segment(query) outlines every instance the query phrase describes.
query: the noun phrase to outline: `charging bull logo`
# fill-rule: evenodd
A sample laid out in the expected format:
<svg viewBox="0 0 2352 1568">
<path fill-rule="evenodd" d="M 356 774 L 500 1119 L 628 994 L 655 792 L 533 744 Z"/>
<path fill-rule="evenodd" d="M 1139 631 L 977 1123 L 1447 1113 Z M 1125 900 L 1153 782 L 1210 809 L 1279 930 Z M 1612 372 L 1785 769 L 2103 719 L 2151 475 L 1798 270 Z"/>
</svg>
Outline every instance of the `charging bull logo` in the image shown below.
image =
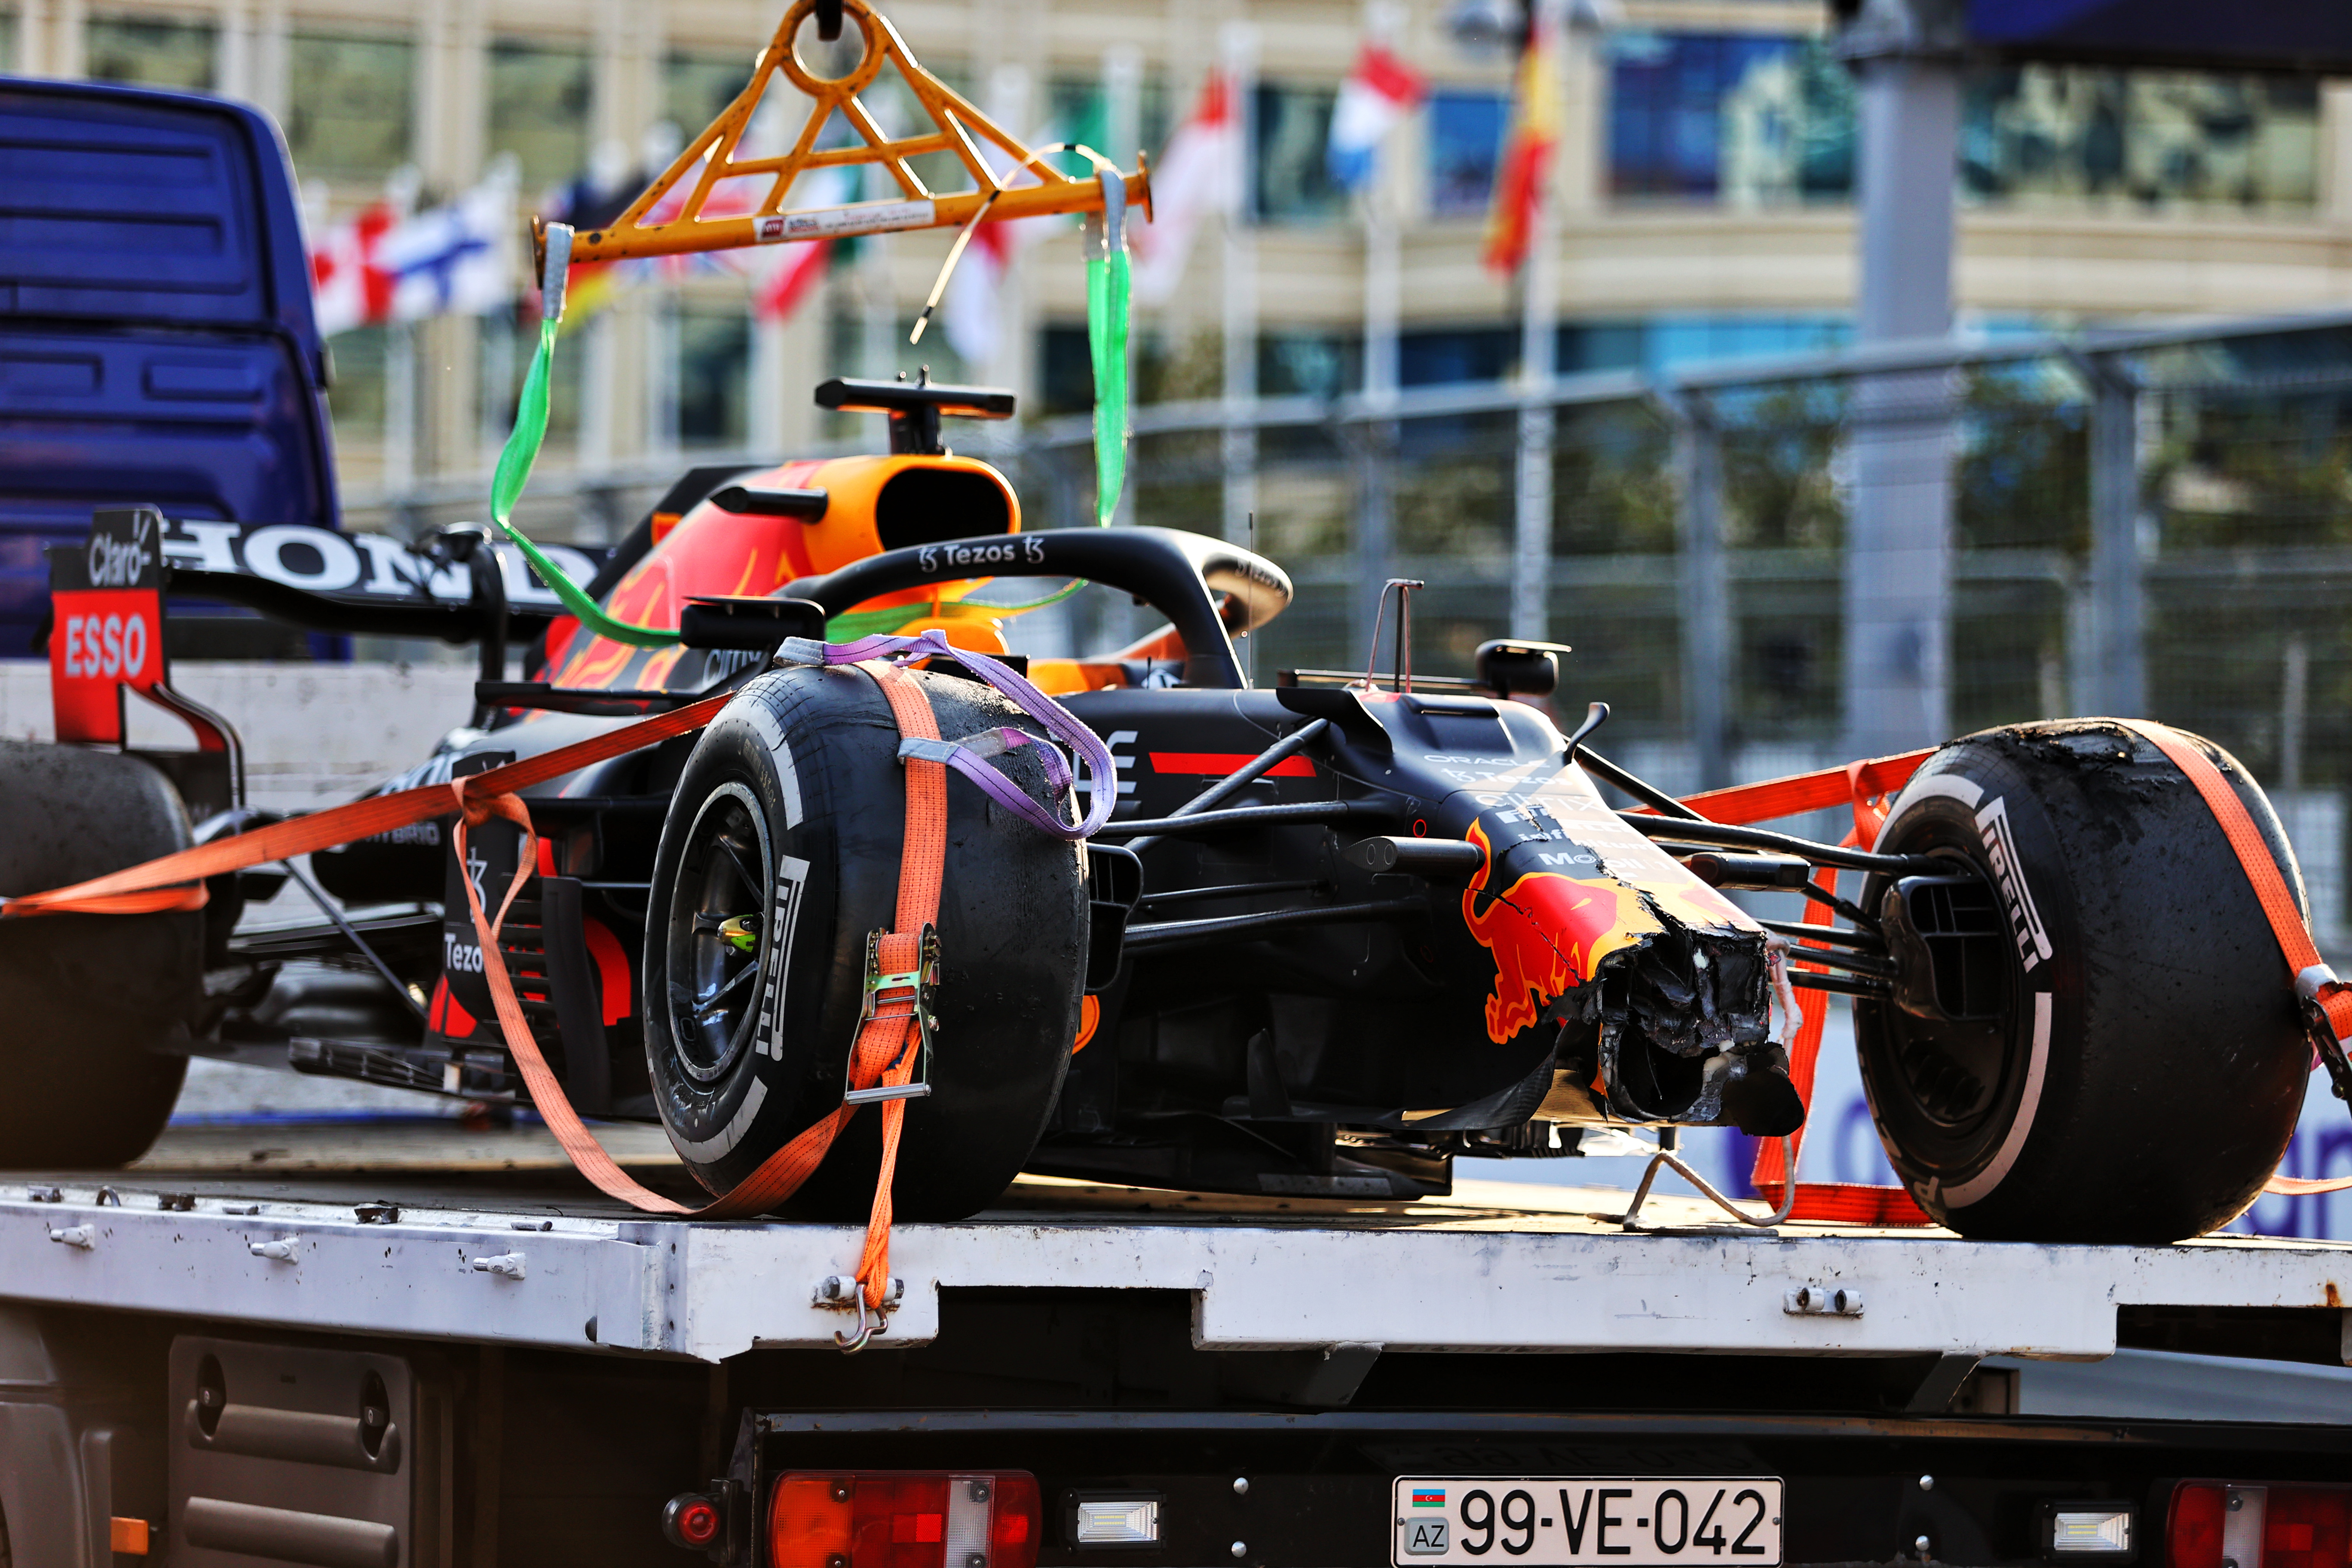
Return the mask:
<svg viewBox="0 0 2352 1568">
<path fill-rule="evenodd" d="M 1485 1015 L 1489 1038 L 1500 1045 L 1535 1024 L 1547 1005 L 1591 977 L 1601 959 L 1655 926 L 1644 919 L 1637 892 L 1613 881 L 1587 881 L 1551 872 L 1526 873 L 1497 895 L 1487 885 L 1496 873 L 1494 850 L 1482 823 L 1472 825 L 1467 838 L 1485 853 L 1487 860 L 1465 891 L 1462 915 L 1473 937 L 1495 954 L 1497 969 L 1494 993 L 1486 1001 Z"/>
</svg>

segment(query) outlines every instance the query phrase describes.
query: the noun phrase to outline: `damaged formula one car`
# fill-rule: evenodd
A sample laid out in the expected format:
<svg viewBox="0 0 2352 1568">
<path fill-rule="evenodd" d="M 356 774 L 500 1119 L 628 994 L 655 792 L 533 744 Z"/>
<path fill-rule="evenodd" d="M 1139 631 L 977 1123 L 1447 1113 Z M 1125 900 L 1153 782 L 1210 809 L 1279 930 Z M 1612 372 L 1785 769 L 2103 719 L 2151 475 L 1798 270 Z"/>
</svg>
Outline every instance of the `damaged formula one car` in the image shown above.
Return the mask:
<svg viewBox="0 0 2352 1568">
<path fill-rule="evenodd" d="M 1868 847 L 1827 846 L 1707 820 L 1591 752 L 1601 703 L 1568 735 L 1527 700 L 1551 693 L 1564 649 L 1500 640 L 1480 649 L 1475 678 L 1412 679 L 1407 591 L 1388 599 L 1394 672 L 1249 683 L 1231 639 L 1277 615 L 1291 589 L 1276 565 L 1214 539 L 1150 528 L 1023 531 L 1013 489 L 988 465 L 938 447 L 940 414 L 1009 414 L 1009 395 L 926 384 L 830 383 L 822 400 L 892 415 L 893 454 L 688 477 L 595 573 L 592 596 L 637 625 L 683 629 L 670 647 L 626 647 L 555 614 L 517 563 L 462 530 L 419 549 L 273 531 L 262 574 L 251 531 L 195 537 L 152 511 L 101 513 L 89 547 L 55 555 L 60 735 L 118 743 L 124 686 L 188 713 L 206 750 L 162 755 L 10 742 L 0 752 L 1 876 L 12 893 L 62 886 L 255 824 L 238 806 L 233 730 L 171 694 L 161 656 L 163 595 L 238 602 L 307 626 L 478 641 L 484 672 L 472 720 L 387 790 L 462 777 L 719 695 L 712 722 L 524 791 L 540 848 L 500 941 L 531 1034 L 581 1113 L 661 1122 L 697 1178 L 720 1192 L 843 1103 L 848 1056 L 879 976 L 868 935 L 890 926 L 906 837 L 901 733 L 866 671 L 800 662 L 827 632 L 942 630 L 972 665 L 936 657 L 916 676 L 940 723 L 1031 803 L 1074 822 L 1083 784 L 1037 721 L 971 676 L 1005 647 L 982 578 L 1078 578 L 1136 596 L 1168 626 L 1100 658 L 1026 661 L 1026 675 L 1108 746 L 1117 808 L 1088 845 L 1039 834 L 968 777 L 951 776 L 921 1094 L 908 1100 L 895 1193 L 904 1218 L 970 1215 L 1022 1171 L 1213 1190 L 1400 1199 L 1445 1190 L 1451 1156 L 1557 1156 L 1591 1128 L 1723 1126 L 1773 1139 L 1802 1122 L 1789 1058 L 1800 987 L 1849 994 L 1878 1131 L 1913 1196 L 1937 1220 L 1975 1237 L 2160 1242 L 2212 1229 L 2252 1201 L 2292 1134 L 2307 1068 L 2305 1034 L 2271 931 L 2221 826 L 2176 763 L 2137 729 L 2097 720 L 2021 727 L 1956 741 L 1910 771 Z M 317 923 L 239 927 L 244 898 L 280 885 L 284 869 L 216 877 L 202 910 L 0 921 L 0 1162 L 107 1163 L 133 1158 L 157 1133 L 192 1051 L 489 1101 L 529 1099 L 496 1017 L 467 896 L 508 898 L 522 834 L 493 819 L 457 860 L 446 816 L 316 854 Z M 786 1212 L 839 1216 L 863 1210 L 880 1153 L 871 1116 L 850 1128 Z M 2257 786 L 2224 752 L 2190 742 L 2221 772 L 2299 899 L 2293 855 Z M 1738 889 L 1809 889 L 1843 924 L 1767 923 L 1726 897 Z M 525 682 L 505 679 L 507 638 L 531 639 Z"/>
</svg>

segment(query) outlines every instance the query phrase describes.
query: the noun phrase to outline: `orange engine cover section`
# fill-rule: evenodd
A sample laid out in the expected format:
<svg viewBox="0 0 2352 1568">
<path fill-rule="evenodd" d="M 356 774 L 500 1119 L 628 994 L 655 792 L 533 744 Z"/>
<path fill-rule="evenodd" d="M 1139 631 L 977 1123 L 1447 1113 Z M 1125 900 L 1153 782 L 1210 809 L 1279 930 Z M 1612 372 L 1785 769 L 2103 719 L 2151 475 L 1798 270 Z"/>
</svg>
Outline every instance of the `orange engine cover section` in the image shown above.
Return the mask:
<svg viewBox="0 0 2352 1568">
<path fill-rule="evenodd" d="M 883 551 L 944 539 L 1019 531 L 1019 503 L 1009 482 L 994 468 L 975 459 L 945 455 L 891 455 L 796 461 L 735 481 L 750 489 L 823 489 L 829 497 L 825 516 L 816 521 L 728 512 L 708 500 L 683 516 L 615 585 L 604 604 L 609 614 L 625 622 L 664 630 L 677 628 L 685 602 L 696 595 L 764 595 L 798 578 L 828 573 Z M 643 648 L 591 635 L 573 638 L 553 683 L 566 688 L 658 689 L 669 688 L 685 650 L 678 647 Z M 939 598 L 961 598 L 982 580 L 968 580 L 881 596 L 864 607 L 927 605 Z M 686 685 L 702 686 L 698 658 Z"/>
</svg>

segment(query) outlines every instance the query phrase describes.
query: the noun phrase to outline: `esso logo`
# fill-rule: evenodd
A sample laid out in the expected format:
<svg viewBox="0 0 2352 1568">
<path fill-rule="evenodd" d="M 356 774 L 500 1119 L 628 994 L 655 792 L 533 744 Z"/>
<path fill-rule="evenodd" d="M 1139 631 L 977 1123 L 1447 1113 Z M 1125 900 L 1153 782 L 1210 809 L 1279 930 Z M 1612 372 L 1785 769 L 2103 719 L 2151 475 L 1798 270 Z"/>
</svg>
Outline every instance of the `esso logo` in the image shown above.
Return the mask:
<svg viewBox="0 0 2352 1568">
<path fill-rule="evenodd" d="M 144 672 L 155 636 L 146 615 L 137 614 L 71 615 L 65 617 L 64 674 L 68 678 L 117 679 L 134 679 Z"/>
</svg>

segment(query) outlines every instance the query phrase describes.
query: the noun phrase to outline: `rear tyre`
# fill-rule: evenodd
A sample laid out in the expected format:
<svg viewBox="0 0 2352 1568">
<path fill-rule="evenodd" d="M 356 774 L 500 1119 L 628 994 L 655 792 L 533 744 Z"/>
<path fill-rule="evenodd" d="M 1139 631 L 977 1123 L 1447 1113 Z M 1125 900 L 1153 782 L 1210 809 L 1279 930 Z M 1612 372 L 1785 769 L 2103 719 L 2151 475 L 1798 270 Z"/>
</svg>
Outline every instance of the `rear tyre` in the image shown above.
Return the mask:
<svg viewBox="0 0 2352 1568">
<path fill-rule="evenodd" d="M 894 928 L 906 810 L 898 732 L 877 685 L 861 671 L 791 668 L 751 681 L 696 743 L 671 801 L 654 868 L 645 958 L 646 1040 L 656 1101 L 674 1146 L 706 1187 L 725 1193 L 806 1127 L 840 1106 L 861 1010 L 867 933 Z M 1057 1093 L 1077 1026 L 1088 920 L 1079 848 L 1024 826 L 951 772 L 939 932 L 943 967 L 928 1097 L 908 1100 L 893 1193 L 900 1218 L 962 1218 L 995 1200 L 1030 1156 Z M 808 1217 L 862 1219 L 873 1198 L 880 1150 L 878 1109 L 861 1110 L 787 1210 Z M 942 735 L 954 738 L 995 726 L 1036 727 L 991 689 L 965 679 L 921 675 Z M 1004 771 L 1040 802 L 1052 800 L 1035 748 L 1019 747 L 999 760 Z"/>
<path fill-rule="evenodd" d="M 2021 726 L 1969 735 L 1936 752 L 1895 800 L 1877 848 L 1953 859 L 1953 879 L 1870 880 L 1864 906 L 1880 915 L 1902 973 L 1893 1001 L 1856 1001 L 1853 1017 L 1864 1082 L 1887 1156 L 1916 1200 L 1937 1220 L 1970 1237 L 2051 1242 L 2162 1244 L 2209 1232 L 2251 1204 L 2292 1137 L 2306 1084 L 2308 1052 L 2280 948 L 2222 830 L 2189 780 L 2149 742 L 2115 723 L 2085 719 Z M 2290 846 L 2260 787 L 2222 748 L 2190 736 L 2234 787 L 2299 902 L 2304 889 Z"/>
<path fill-rule="evenodd" d="M 186 1058 L 163 1049 L 186 1044 L 188 1024 L 202 1000 L 204 915 L 189 912 L 133 916 L 66 914 L 0 921 L 0 1166 L 101 1168 L 128 1163 L 149 1149 L 171 1113 L 184 1075 Z M 159 772 L 134 758 L 70 747 L 0 740 L 0 892 L 23 895 L 74 883 L 189 847 L 191 828 L 178 795 Z"/>
</svg>

